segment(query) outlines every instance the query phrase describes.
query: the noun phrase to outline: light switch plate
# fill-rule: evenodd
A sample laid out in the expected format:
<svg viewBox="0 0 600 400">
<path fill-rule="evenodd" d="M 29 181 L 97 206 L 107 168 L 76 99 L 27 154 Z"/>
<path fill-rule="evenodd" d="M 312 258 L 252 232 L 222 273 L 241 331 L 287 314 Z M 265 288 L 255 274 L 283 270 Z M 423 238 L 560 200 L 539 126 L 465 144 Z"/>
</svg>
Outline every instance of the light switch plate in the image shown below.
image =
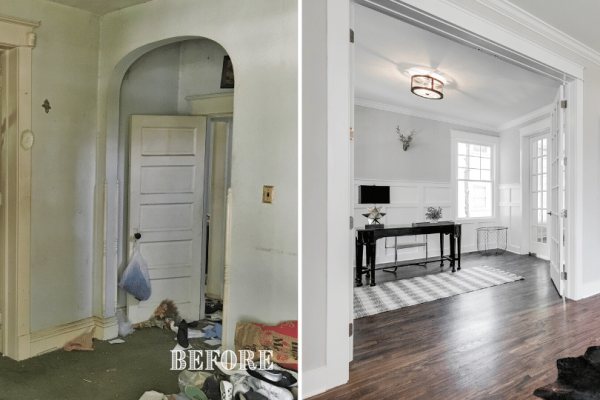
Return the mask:
<svg viewBox="0 0 600 400">
<path fill-rule="evenodd" d="M 274 186 L 263 185 L 263 195 L 262 202 L 268 204 L 272 204 L 273 202 L 274 190 Z"/>
</svg>

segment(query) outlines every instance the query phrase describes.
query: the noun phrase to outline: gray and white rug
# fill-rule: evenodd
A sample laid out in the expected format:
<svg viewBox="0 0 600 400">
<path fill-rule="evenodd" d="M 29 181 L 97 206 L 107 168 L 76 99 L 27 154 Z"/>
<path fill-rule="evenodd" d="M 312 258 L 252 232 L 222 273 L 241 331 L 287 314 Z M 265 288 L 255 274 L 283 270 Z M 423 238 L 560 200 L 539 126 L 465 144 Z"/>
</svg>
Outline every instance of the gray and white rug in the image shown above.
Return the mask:
<svg viewBox="0 0 600 400">
<path fill-rule="evenodd" d="M 477 266 L 463 269 L 455 273 L 447 272 L 419 277 L 387 282 L 373 286 L 354 287 L 354 318 L 356 319 L 401 308 L 478 290 L 516 281 L 523 280 L 523 277 L 487 266 Z"/>
</svg>

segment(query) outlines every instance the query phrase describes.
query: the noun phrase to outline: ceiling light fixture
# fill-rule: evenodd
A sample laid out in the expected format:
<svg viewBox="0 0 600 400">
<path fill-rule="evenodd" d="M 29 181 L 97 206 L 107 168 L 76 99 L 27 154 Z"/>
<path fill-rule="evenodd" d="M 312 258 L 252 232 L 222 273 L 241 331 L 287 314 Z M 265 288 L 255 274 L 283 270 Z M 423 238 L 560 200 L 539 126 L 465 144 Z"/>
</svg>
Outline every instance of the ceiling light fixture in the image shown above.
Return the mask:
<svg viewBox="0 0 600 400">
<path fill-rule="evenodd" d="M 443 87 L 446 82 L 442 77 L 436 74 L 414 74 L 411 79 L 411 92 L 418 96 L 425 98 L 438 100 L 443 98 Z"/>
</svg>

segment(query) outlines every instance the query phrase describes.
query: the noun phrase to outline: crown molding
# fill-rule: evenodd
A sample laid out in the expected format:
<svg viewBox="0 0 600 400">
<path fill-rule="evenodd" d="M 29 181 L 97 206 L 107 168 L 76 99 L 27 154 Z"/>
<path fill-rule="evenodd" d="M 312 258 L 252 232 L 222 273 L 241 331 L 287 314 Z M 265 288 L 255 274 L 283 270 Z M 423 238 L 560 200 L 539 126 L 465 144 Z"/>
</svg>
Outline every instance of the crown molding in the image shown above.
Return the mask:
<svg viewBox="0 0 600 400">
<path fill-rule="evenodd" d="M 436 114 L 423 112 L 386 104 L 363 99 L 355 98 L 354 106 L 360 106 L 411 116 L 448 123 L 467 127 L 485 130 L 496 133 L 499 133 L 549 113 L 552 111 L 553 103 L 539 109 L 498 126 L 482 124 L 464 120 L 447 117 Z"/>
<path fill-rule="evenodd" d="M 463 126 L 473 128 L 485 130 L 492 132 L 498 133 L 500 132 L 497 126 L 482 124 L 464 120 L 452 118 L 430 113 L 412 110 L 405 108 L 357 98 L 355 100 L 355 106 L 361 106 L 380 110 L 417 117 Z"/>
<path fill-rule="evenodd" d="M 0 14 L 0 22 L 3 22 L 11 24 L 18 25 L 31 28 L 35 28 L 39 26 L 40 22 L 31 21 L 14 17 L 4 15 Z"/>
<path fill-rule="evenodd" d="M 589 47 L 526 11 L 506 0 L 475 0 L 478 2 L 531 30 L 558 44 L 595 63 L 600 66 L 600 53 Z"/>
<path fill-rule="evenodd" d="M 501 125 L 497 128 L 500 131 L 504 131 L 524 123 L 538 117 L 551 113 L 553 107 L 553 103 L 543 107 L 539 109 L 508 122 Z"/>
</svg>

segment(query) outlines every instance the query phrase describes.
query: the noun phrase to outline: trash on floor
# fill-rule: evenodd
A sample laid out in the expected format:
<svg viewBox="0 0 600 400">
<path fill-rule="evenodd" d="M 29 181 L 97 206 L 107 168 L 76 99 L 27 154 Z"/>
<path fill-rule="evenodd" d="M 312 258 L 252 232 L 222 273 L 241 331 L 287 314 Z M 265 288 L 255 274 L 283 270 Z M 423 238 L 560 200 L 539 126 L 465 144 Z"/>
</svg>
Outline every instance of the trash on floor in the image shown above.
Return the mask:
<svg viewBox="0 0 600 400">
<path fill-rule="evenodd" d="M 166 328 L 170 328 L 170 322 L 174 321 L 177 326 L 180 323 L 181 319 L 176 305 L 170 299 L 164 299 L 156 309 L 153 316 L 146 321 L 135 324 L 134 327 L 136 329 L 152 327 Z"/>
<path fill-rule="evenodd" d="M 74 351 L 72 350 L 81 351 L 93 351 L 93 339 L 94 335 L 95 327 L 93 327 L 90 332 L 84 333 L 72 340 L 65 344 L 63 348 L 67 351 Z"/>
<path fill-rule="evenodd" d="M 213 321 L 222 321 L 223 318 L 222 311 L 216 311 L 216 312 L 209 314 L 208 313 L 205 317 L 206 320 Z"/>
<path fill-rule="evenodd" d="M 108 343 L 111 344 L 118 344 L 125 343 L 125 341 L 119 338 L 115 338 L 117 339 L 109 340 Z"/>
<path fill-rule="evenodd" d="M 210 339 L 203 342 L 211 346 L 214 346 L 222 344 L 220 339 Z"/>
<path fill-rule="evenodd" d="M 221 339 L 222 339 L 222 325 L 218 323 L 215 324 L 210 328 L 205 329 L 205 332 L 204 337 L 208 339 L 214 338 Z"/>
<path fill-rule="evenodd" d="M 139 400 L 164 400 L 168 398 L 163 394 L 155 391 L 154 391 L 147 391 L 149 392 L 145 392 Z"/>
<path fill-rule="evenodd" d="M 202 371 L 189 371 L 185 370 L 180 373 L 178 377 L 178 382 L 181 393 L 185 391 L 186 386 L 191 386 L 202 387 L 205 381 L 208 377 L 212 375 L 210 372 Z"/>
<path fill-rule="evenodd" d="M 119 336 L 124 337 L 134 332 L 133 326 L 130 322 L 127 317 L 123 312 L 119 311 L 116 314 L 118 325 Z"/>
</svg>

